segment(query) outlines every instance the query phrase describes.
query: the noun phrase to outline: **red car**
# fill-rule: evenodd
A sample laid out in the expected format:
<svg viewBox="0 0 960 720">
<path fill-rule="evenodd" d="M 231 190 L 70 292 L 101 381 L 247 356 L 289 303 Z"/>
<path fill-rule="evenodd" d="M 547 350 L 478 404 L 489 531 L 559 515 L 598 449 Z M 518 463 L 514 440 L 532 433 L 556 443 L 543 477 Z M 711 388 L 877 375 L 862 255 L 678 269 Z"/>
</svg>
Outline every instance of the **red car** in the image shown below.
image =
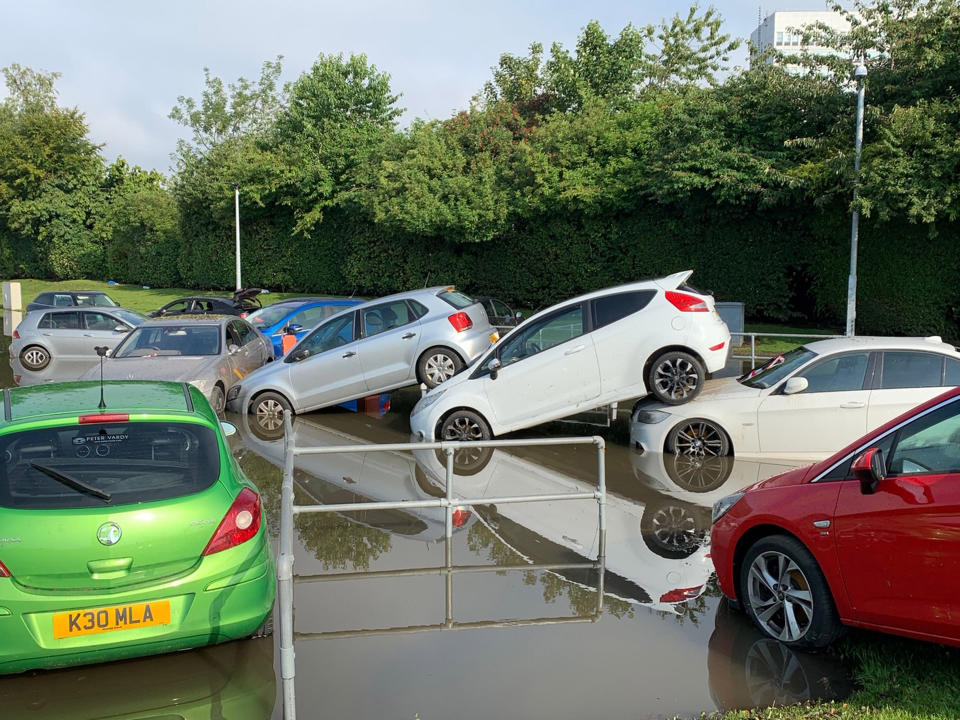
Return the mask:
<svg viewBox="0 0 960 720">
<path fill-rule="evenodd" d="M 791 646 L 822 647 L 841 635 L 844 624 L 960 646 L 960 391 L 959 387 L 909 411 L 818 464 L 785 472 L 721 499 L 714 505 L 711 552 L 722 592 L 741 605 L 762 631 Z"/>
</svg>

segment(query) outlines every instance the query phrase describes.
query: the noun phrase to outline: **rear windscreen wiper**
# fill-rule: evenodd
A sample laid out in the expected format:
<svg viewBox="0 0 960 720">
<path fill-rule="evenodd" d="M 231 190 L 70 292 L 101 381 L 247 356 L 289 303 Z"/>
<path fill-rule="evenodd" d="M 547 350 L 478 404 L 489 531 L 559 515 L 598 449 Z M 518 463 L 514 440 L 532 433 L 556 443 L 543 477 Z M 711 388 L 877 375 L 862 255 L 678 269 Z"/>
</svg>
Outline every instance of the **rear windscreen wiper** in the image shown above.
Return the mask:
<svg viewBox="0 0 960 720">
<path fill-rule="evenodd" d="M 79 492 L 88 494 L 108 502 L 112 499 L 112 494 L 84 483 L 70 476 L 60 472 L 52 468 L 34 463 L 29 463 L 32 468 L 65 485 Z"/>
</svg>

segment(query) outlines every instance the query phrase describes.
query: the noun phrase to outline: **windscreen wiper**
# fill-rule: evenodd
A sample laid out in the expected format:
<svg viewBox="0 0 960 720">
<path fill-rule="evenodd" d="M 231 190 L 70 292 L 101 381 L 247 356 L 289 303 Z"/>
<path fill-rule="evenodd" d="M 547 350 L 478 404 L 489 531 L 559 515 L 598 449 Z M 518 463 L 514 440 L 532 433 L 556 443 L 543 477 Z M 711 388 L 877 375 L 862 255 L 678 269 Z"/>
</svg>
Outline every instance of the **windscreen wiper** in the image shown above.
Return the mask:
<svg viewBox="0 0 960 720">
<path fill-rule="evenodd" d="M 29 463 L 32 468 L 65 485 L 79 492 L 88 494 L 108 502 L 112 499 L 112 494 L 100 489 L 86 484 L 72 477 L 52 468 L 34 463 Z"/>
</svg>

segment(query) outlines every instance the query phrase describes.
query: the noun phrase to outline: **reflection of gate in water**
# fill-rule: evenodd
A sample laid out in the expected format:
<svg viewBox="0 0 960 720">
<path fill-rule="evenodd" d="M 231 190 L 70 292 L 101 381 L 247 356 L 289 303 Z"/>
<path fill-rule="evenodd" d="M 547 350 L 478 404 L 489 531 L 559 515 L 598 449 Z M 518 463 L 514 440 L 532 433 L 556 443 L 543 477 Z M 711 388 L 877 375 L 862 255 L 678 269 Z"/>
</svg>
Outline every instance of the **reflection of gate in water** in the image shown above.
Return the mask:
<svg viewBox="0 0 960 720">
<path fill-rule="evenodd" d="M 284 414 L 284 464 L 281 496 L 280 549 L 277 565 L 281 669 L 284 715 L 285 720 L 295 720 L 295 671 L 293 613 L 293 528 L 295 515 L 312 513 L 431 508 L 445 508 L 445 565 L 437 567 L 323 575 L 297 576 L 301 582 L 324 582 L 354 579 L 442 575 L 445 579 L 445 617 L 442 623 L 371 630 L 353 630 L 313 633 L 295 633 L 300 639 L 340 637 L 374 634 L 402 634 L 428 631 L 593 622 L 600 619 L 603 609 L 603 586 L 606 533 L 605 441 L 601 437 L 557 438 L 538 440 L 500 440 L 465 442 L 434 442 L 297 448 L 293 442 L 293 433 L 289 414 Z M 577 563 L 453 566 L 451 542 L 455 509 L 465 506 L 586 499 L 596 500 L 598 504 L 599 530 L 598 559 L 593 562 Z M 294 461 L 297 455 L 407 451 L 420 450 L 442 450 L 446 456 L 445 496 L 426 500 L 411 500 L 323 505 L 295 505 L 293 491 Z M 459 498 L 454 493 L 454 449 L 469 448 L 592 444 L 597 447 L 598 488 L 590 492 L 475 498 Z M 595 612 L 587 616 L 457 622 L 453 616 L 453 577 L 457 574 L 514 571 L 555 571 L 591 569 L 598 571 L 598 590 Z"/>
</svg>

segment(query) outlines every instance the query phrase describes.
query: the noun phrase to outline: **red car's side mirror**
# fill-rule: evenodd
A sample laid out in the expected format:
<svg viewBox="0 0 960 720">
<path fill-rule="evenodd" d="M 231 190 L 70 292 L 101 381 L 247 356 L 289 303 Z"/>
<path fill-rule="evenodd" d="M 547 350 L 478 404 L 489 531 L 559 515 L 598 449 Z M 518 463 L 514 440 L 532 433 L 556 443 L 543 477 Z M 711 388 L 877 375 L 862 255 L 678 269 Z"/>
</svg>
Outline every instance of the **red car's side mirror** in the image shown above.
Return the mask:
<svg viewBox="0 0 960 720">
<path fill-rule="evenodd" d="M 851 473 L 859 480 L 862 494 L 873 494 L 879 484 L 885 477 L 885 473 L 882 450 L 878 448 L 870 448 L 854 460 L 851 466 Z"/>
</svg>

